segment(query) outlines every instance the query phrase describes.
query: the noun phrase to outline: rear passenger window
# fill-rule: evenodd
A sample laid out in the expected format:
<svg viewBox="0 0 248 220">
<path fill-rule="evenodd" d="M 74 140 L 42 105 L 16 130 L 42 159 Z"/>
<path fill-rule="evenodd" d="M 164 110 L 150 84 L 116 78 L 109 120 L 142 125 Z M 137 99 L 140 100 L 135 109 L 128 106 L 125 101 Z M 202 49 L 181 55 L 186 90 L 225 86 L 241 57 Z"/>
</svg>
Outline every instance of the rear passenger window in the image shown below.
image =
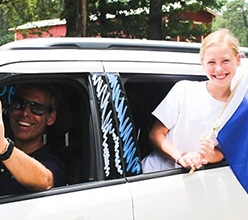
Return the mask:
<svg viewBox="0 0 248 220">
<path fill-rule="evenodd" d="M 152 148 L 150 144 L 148 136 L 154 121 L 154 119 L 151 113 L 160 102 L 163 99 L 174 83 L 175 82 L 169 82 L 167 81 L 161 82 L 161 80 L 153 81 L 150 79 L 145 80 L 143 79 L 132 79 L 134 80 L 129 80 L 125 83 L 125 87 L 130 106 L 132 113 L 135 126 L 137 133 L 137 137 L 141 155 L 142 159 L 146 156 L 151 152 Z"/>
<path fill-rule="evenodd" d="M 193 76 L 179 76 L 181 75 L 171 77 L 170 75 L 158 75 L 152 74 L 140 75 L 122 75 L 124 82 L 125 88 L 129 102 L 132 113 L 135 126 L 137 133 L 137 137 L 141 155 L 142 159 L 150 153 L 152 149 L 149 139 L 149 133 L 152 126 L 154 122 L 154 118 L 151 113 L 157 106 L 167 94 L 175 83 L 180 80 L 186 79 L 193 80 L 200 80 L 204 79 L 203 77 Z"/>
</svg>

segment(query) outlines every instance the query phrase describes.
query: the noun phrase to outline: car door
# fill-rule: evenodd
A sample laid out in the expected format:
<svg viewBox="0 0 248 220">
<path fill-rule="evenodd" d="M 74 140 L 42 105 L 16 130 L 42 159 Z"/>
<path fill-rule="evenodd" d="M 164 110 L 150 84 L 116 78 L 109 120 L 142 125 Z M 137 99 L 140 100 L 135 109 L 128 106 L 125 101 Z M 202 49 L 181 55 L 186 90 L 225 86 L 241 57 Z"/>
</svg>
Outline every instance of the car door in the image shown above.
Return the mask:
<svg viewBox="0 0 248 220">
<path fill-rule="evenodd" d="M 110 219 L 114 220 L 115 219 L 129 220 L 133 219 L 133 213 L 130 192 L 125 181 L 108 181 L 108 183 L 102 182 L 101 181 L 75 186 L 71 186 L 61 189 L 55 189 L 47 192 L 31 194 L 27 196 L 16 196 L 7 199 L 1 198 L 0 201 L 0 218 L 3 219 L 13 220 L 17 219 L 24 220 L 31 219 L 35 220 L 50 219 L 73 220 L 90 219 L 88 220 Z"/>
<path fill-rule="evenodd" d="M 15 72 L 15 75 L 8 74 L 8 68 L 5 67 L 3 76 L 6 75 L 10 77 L 3 77 L 0 84 L 2 86 L 29 81 L 38 82 L 47 81 L 64 85 L 77 86 L 76 90 L 81 91 L 80 87 L 84 87 L 84 90 L 89 91 L 88 98 L 88 102 L 90 106 L 90 143 L 87 147 L 91 149 L 93 154 L 90 157 L 90 167 L 93 171 L 93 178 L 81 183 L 70 184 L 43 192 L 33 193 L 22 195 L 4 196 L 0 198 L 0 218 L 9 220 L 20 219 L 63 219 L 61 220 L 89 219 L 93 220 L 100 219 L 118 219 L 129 220 L 133 219 L 133 210 L 131 193 L 125 178 L 124 167 L 121 154 L 117 153 L 122 150 L 117 146 L 118 131 L 114 137 L 113 132 L 107 133 L 108 139 L 104 139 L 106 132 L 103 122 L 109 122 L 103 117 L 101 121 L 102 112 L 98 104 L 105 104 L 97 101 L 97 97 L 101 99 L 105 93 L 99 93 L 106 86 L 102 87 L 97 84 L 93 85 L 89 75 L 90 82 L 87 81 L 87 73 L 84 72 L 75 74 L 69 73 L 75 63 L 70 63 L 65 66 L 62 75 L 56 70 L 56 75 L 47 67 L 41 70 L 43 65 L 42 61 L 37 64 L 40 68 L 35 68 L 35 62 L 32 63 L 32 73 L 28 73 L 28 67 L 30 63 L 26 62 L 23 66 L 22 73 L 18 73 L 18 69 L 11 65 L 11 71 Z M 107 106 L 107 110 L 114 113 L 109 119 L 115 121 L 115 113 L 110 109 L 114 107 L 111 100 Z M 72 102 L 75 103 L 82 99 L 78 93 L 78 98 L 74 101 L 76 95 L 73 89 L 73 97 Z M 110 146 L 115 153 L 109 155 L 104 146 Z M 131 164 L 129 168 L 135 167 L 130 163 L 135 160 L 128 160 L 127 164 Z M 79 117 L 77 123 L 83 123 Z M 50 63 L 51 70 L 53 69 L 54 65 Z M 117 142 L 113 146 L 113 140 Z M 83 63 L 81 68 L 84 69 Z M 81 64 L 77 63 L 78 67 Z M 85 110 L 81 109 L 82 113 Z M 111 141 L 110 137 L 114 138 Z M 88 88 L 85 88 L 87 84 Z"/>
<path fill-rule="evenodd" d="M 244 220 L 248 218 L 247 205 L 248 207 L 248 196 L 239 183 L 228 166 L 206 170 L 197 171 L 192 174 L 181 174 L 174 171 L 166 171 L 154 174 L 144 174 L 139 181 L 130 178 L 129 183 L 132 193 L 134 208 L 134 218 L 137 220 L 154 219 L 158 220 L 167 219 L 175 220 L 184 219 L 231 219 Z"/>
<path fill-rule="evenodd" d="M 224 162 L 208 165 L 190 175 L 189 170 L 180 168 L 138 175 L 134 177 L 126 177 L 132 194 L 134 211 L 134 219 L 139 220 L 146 220 L 154 219 L 158 220 L 171 219 L 175 220 L 184 219 L 248 219 L 248 213 L 245 208 L 248 206 L 248 197 L 245 191 L 241 186 L 228 165 Z M 175 82 L 185 79 L 192 80 L 205 80 L 205 76 L 180 75 L 176 74 L 172 76 L 168 74 L 158 74 L 154 73 L 146 74 L 135 73 L 137 74 L 122 73 L 121 76 L 125 84 L 125 88 L 131 109 L 136 128 L 139 134 L 138 141 L 142 157 L 143 158 L 151 152 L 152 147 L 148 137 L 149 133 L 154 121 L 151 113 L 166 95 Z"/>
</svg>

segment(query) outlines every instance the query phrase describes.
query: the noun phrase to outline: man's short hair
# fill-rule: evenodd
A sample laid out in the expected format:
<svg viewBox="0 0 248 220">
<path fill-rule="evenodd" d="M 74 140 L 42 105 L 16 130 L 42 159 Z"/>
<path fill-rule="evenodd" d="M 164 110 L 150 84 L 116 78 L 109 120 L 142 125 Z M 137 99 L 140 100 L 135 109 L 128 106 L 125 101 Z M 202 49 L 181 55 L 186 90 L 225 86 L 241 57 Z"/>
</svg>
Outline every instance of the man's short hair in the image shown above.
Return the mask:
<svg viewBox="0 0 248 220">
<path fill-rule="evenodd" d="M 21 92 L 20 91 L 29 89 L 30 88 L 34 88 L 43 91 L 48 92 L 50 95 L 50 107 L 54 110 L 58 110 L 59 105 L 59 101 L 61 94 L 59 89 L 55 86 L 50 84 L 44 83 L 26 83 L 24 84 L 20 84 L 16 86 L 15 85 L 14 91 L 14 95 L 15 95 Z"/>
</svg>

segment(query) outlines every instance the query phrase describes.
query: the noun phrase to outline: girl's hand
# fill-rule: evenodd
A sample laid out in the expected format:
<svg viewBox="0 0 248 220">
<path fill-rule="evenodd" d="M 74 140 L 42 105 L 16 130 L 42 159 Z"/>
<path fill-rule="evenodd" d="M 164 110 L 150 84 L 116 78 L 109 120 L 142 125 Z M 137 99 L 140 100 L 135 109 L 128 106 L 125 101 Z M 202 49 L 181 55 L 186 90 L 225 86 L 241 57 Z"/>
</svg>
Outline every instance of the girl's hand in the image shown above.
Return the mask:
<svg viewBox="0 0 248 220">
<path fill-rule="evenodd" d="M 177 161 L 178 163 L 179 164 L 185 168 L 194 167 L 198 169 L 204 164 L 202 161 L 201 155 L 199 153 L 195 152 L 188 152 Z"/>
<path fill-rule="evenodd" d="M 200 143 L 199 152 L 197 152 L 201 155 L 203 162 L 204 164 L 205 162 L 205 164 L 210 162 L 214 160 L 215 154 L 215 150 L 216 142 L 209 138 L 205 137 L 200 139 Z"/>
</svg>

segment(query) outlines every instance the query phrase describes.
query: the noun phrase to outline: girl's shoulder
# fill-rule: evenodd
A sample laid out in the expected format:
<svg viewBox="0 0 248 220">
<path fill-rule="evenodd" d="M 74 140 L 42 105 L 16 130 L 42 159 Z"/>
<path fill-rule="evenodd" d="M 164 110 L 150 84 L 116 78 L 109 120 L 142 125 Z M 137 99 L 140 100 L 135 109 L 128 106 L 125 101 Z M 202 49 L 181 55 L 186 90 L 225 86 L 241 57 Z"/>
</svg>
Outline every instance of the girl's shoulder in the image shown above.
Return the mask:
<svg viewBox="0 0 248 220">
<path fill-rule="evenodd" d="M 173 87 L 170 92 L 172 92 L 170 93 L 175 95 L 173 96 L 178 96 L 182 98 L 185 97 L 197 96 L 206 92 L 206 81 L 196 81 L 184 80 L 180 80 L 182 81 L 178 81 Z"/>
<path fill-rule="evenodd" d="M 205 88 L 206 84 L 206 81 L 196 81 L 186 80 L 182 80 L 178 82 L 177 82 L 174 87 L 177 89 L 182 90 L 188 90 L 188 89 L 192 90 L 196 89 Z"/>
</svg>

